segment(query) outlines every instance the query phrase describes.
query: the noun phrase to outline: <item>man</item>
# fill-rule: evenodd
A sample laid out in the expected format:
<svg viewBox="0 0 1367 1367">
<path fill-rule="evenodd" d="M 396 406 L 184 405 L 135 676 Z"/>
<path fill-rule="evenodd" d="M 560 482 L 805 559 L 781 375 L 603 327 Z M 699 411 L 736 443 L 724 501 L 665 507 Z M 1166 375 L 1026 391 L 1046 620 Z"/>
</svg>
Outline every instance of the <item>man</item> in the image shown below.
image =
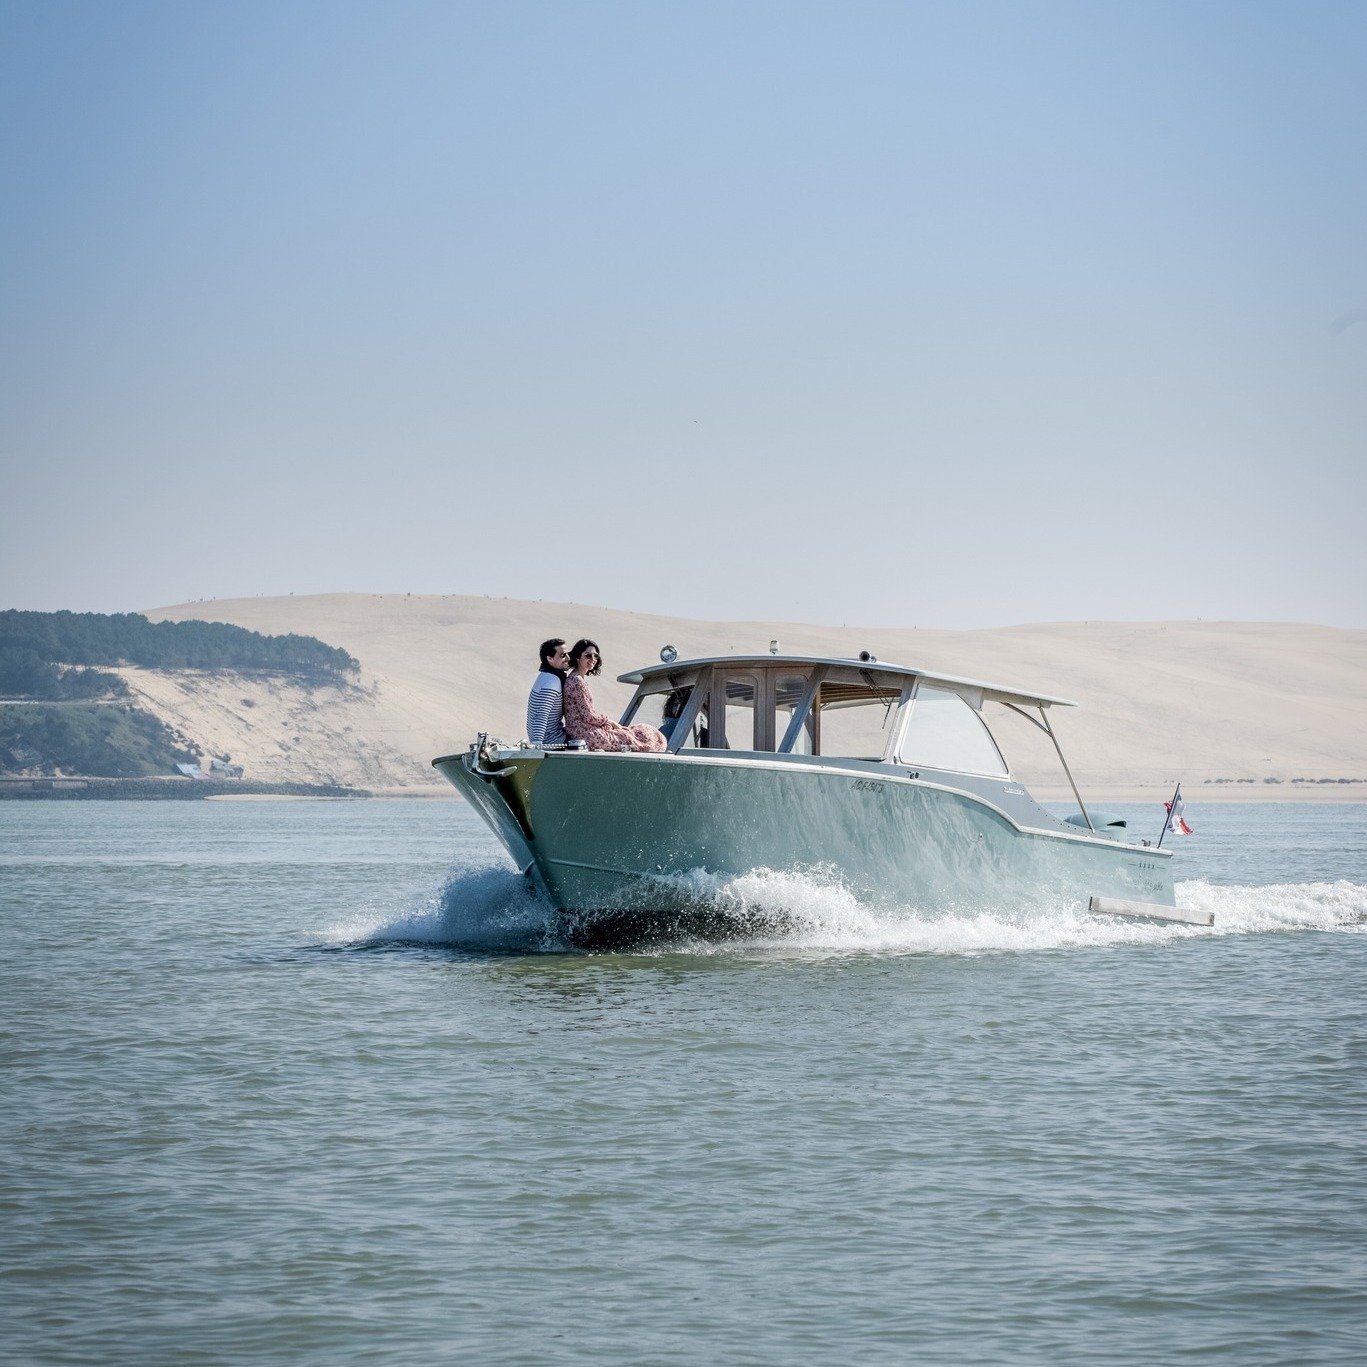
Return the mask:
<svg viewBox="0 0 1367 1367">
<path fill-rule="evenodd" d="M 532 745 L 562 745 L 567 742 L 563 724 L 563 685 L 569 663 L 565 642 L 562 638 L 553 638 L 542 643 L 540 649 L 540 668 L 530 691 L 527 708 L 527 736 Z"/>
</svg>

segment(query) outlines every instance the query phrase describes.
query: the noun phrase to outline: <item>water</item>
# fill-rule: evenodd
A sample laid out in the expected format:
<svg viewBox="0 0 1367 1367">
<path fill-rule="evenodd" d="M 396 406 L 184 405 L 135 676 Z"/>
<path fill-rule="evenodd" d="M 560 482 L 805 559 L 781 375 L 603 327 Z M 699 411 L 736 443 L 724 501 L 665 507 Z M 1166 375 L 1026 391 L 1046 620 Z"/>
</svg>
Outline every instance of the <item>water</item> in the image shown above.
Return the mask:
<svg viewBox="0 0 1367 1367">
<path fill-rule="evenodd" d="M 699 890 L 759 929 L 748 940 L 590 954 L 570 950 L 466 809 L 452 802 L 0 804 L 0 1355 L 10 1362 L 944 1363 L 1360 1362 L 1367 1354 L 1364 1123 L 1367 1118 L 1367 806 L 1188 806 L 1199 834 L 1180 843 L 1179 902 L 1215 910 L 1216 932 L 1071 915 L 929 917 L 861 908 L 823 871 L 764 873 Z"/>
</svg>

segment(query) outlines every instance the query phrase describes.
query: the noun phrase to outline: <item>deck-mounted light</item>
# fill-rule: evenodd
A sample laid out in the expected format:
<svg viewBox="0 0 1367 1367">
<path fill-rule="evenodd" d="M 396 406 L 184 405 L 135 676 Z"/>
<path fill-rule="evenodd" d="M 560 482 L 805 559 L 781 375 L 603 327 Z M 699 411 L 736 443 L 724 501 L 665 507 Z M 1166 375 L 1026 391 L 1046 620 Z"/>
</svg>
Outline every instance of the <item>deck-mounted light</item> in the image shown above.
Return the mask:
<svg viewBox="0 0 1367 1367">
<path fill-rule="evenodd" d="M 866 663 L 877 663 L 877 656 L 866 650 L 862 650 L 859 656 L 860 661 Z"/>
<path fill-rule="evenodd" d="M 672 664 L 677 658 L 677 651 L 672 644 L 666 644 L 660 651 L 660 660 L 666 664 Z"/>
</svg>

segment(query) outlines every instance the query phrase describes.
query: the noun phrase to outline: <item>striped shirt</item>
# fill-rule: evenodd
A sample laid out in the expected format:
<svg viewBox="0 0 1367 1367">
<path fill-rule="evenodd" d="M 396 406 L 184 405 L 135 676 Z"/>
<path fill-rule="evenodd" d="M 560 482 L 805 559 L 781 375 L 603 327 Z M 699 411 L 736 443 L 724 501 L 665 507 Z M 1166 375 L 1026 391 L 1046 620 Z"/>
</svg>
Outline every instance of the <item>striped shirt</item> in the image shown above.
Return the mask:
<svg viewBox="0 0 1367 1367">
<path fill-rule="evenodd" d="M 563 691 L 561 679 L 557 674 L 542 669 L 533 682 L 527 705 L 527 738 L 534 745 L 562 745 L 567 742 L 563 724 Z"/>
</svg>

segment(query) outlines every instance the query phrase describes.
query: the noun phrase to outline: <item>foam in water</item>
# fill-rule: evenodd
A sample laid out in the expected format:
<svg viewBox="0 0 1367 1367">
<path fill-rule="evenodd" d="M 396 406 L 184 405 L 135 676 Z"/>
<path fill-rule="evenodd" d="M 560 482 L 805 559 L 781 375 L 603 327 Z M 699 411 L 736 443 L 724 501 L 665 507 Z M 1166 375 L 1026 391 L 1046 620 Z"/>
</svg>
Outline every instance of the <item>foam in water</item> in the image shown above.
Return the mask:
<svg viewBox="0 0 1367 1367">
<path fill-rule="evenodd" d="M 1346 880 L 1293 884 L 1274 884 L 1257 886 L 1217 885 L 1200 879 L 1177 884 L 1176 895 L 1179 905 L 1215 912 L 1215 927 L 1205 934 L 1244 934 L 1294 930 L 1361 931 L 1367 927 L 1367 886 Z"/>
<path fill-rule="evenodd" d="M 560 952 L 569 948 L 554 910 L 522 875 L 504 865 L 492 864 L 451 874 L 443 885 L 419 906 L 395 913 L 360 915 L 328 928 L 324 935 L 328 943 L 364 947 L 392 944 L 427 944 L 465 948 L 487 952 Z"/>
<path fill-rule="evenodd" d="M 1006 907 L 969 906 L 939 911 L 861 901 L 832 868 L 818 867 L 792 870 L 758 869 L 729 878 L 699 870 L 669 878 L 670 891 L 704 916 L 707 929 L 683 934 L 675 931 L 648 947 L 655 952 L 716 953 L 744 948 L 826 954 L 861 953 L 977 954 L 1162 943 L 1189 938 L 1294 931 L 1361 931 L 1367 923 L 1367 886 L 1349 881 L 1229 887 L 1198 880 L 1177 885 L 1178 905 L 1214 912 L 1214 929 L 1103 917 L 1048 902 Z M 359 917 L 327 931 L 328 941 L 353 945 L 432 944 L 489 952 L 566 952 L 572 948 L 554 910 L 521 875 L 503 865 L 455 872 L 423 906 L 379 917 Z"/>
</svg>

